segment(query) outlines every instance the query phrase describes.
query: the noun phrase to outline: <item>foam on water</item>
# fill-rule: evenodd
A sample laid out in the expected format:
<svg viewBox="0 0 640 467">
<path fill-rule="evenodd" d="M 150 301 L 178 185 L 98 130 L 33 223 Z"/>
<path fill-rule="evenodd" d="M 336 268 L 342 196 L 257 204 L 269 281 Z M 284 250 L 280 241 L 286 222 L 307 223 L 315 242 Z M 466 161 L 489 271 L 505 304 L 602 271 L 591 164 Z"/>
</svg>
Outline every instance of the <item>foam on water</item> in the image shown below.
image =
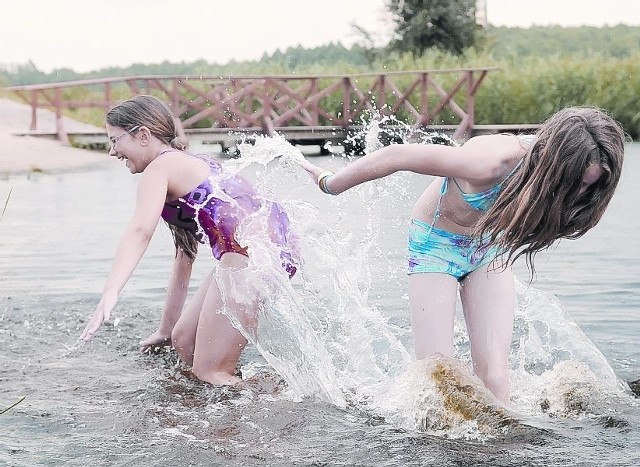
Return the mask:
<svg viewBox="0 0 640 467">
<path fill-rule="evenodd" d="M 389 324 L 382 311 L 371 305 L 369 294 L 371 283 L 368 259 L 370 255 L 384 253 L 384 240 L 379 235 L 381 220 L 374 215 L 375 202 L 407 196 L 402 179 L 389 178 L 366 184 L 331 200 L 332 213 L 324 212 L 297 197 L 298 188 L 292 187 L 287 196 L 276 197 L 274 188 L 291 182 L 292 176 L 309 190 L 315 189 L 296 162 L 305 156 L 277 134 L 239 145 L 241 157 L 227 164 L 236 172 L 255 163 L 261 167 L 258 179 L 259 188 L 285 207 L 298 234 L 303 265 L 294 279 L 289 280 L 271 246 L 258 236 L 249 234 L 267 217 L 259 213 L 244 224 L 240 231 L 241 242 L 249 246 L 251 278 L 238 272 L 217 271 L 217 279 L 227 285 L 226 303 L 237 295 L 259 304 L 258 324 L 249 325 L 228 308 L 226 312 L 298 396 L 320 399 L 342 407 L 380 417 L 398 427 L 455 437 L 484 439 L 523 429 L 519 421 L 532 418 L 601 416 L 615 411 L 619 404 L 633 404 L 628 387 L 617 377 L 605 358 L 565 312 L 556 298 L 517 281 L 517 303 L 511 359 L 512 405 L 509 409 L 499 407 L 492 395 L 471 372 L 470 355 L 464 322 L 459 313 L 455 325 L 456 360 L 432 359 L 415 362 L 397 329 Z M 359 238 L 326 222 L 328 216 L 340 216 L 340 208 L 346 202 L 358 204 L 366 215 L 365 236 Z M 387 121 L 373 120 L 365 130 L 366 152 L 380 147 L 379 135 Z M 448 140 L 447 136 L 412 132 L 401 126 L 391 138 L 419 141 Z"/>
</svg>

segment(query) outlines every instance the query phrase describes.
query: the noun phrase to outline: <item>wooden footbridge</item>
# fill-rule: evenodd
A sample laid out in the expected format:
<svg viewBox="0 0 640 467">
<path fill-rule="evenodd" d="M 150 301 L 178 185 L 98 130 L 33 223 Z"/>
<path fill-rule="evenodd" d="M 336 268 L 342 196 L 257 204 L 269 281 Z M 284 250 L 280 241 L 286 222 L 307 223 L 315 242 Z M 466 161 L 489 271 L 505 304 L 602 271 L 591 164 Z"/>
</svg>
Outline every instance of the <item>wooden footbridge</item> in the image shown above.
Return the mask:
<svg viewBox="0 0 640 467">
<path fill-rule="evenodd" d="M 276 131 L 293 143 L 323 145 L 328 141 L 341 143 L 350 132 L 360 128 L 366 115 L 392 115 L 409 126 L 451 132 L 455 138 L 466 139 L 479 129 L 474 125 L 474 97 L 487 74 L 497 68 L 465 68 L 345 75 L 297 76 L 138 76 L 105 78 L 32 85 L 4 87 L 32 107 L 29 135 L 38 133 L 37 109 L 44 108 L 54 111 L 56 116 L 56 137 L 65 144 L 90 145 L 94 143 L 106 143 L 106 133 L 69 133 L 64 127 L 62 116 L 74 116 L 74 112 L 86 112 L 89 108 L 102 119 L 106 110 L 116 103 L 137 94 L 153 94 L 168 103 L 177 119 L 180 132 L 190 140 L 197 139 L 204 143 L 217 143 L 226 149 L 248 134 L 272 134 Z"/>
</svg>

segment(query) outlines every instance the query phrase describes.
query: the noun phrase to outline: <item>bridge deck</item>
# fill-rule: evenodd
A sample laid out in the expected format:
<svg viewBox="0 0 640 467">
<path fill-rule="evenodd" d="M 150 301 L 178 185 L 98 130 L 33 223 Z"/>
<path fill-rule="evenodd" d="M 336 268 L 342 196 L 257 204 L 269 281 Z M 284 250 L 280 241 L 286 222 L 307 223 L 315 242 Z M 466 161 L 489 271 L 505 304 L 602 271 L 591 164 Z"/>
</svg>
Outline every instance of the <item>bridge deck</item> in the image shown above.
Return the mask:
<svg viewBox="0 0 640 467">
<path fill-rule="evenodd" d="M 295 127 L 274 128 L 275 132 L 281 135 L 293 145 L 313 145 L 320 146 L 320 152 L 325 154 L 324 146 L 328 143 L 335 145 L 343 145 L 346 139 L 363 131 L 363 126 L 352 126 L 346 129 L 338 126 L 331 127 L 325 126 L 299 126 Z M 231 131 L 227 128 L 185 129 L 185 133 L 190 144 L 219 145 L 223 152 L 235 147 L 242 140 L 264 134 L 261 127 L 239 129 Z M 76 131 L 68 133 L 69 141 L 75 146 L 93 149 L 106 149 L 108 141 L 105 131 Z M 463 139 L 482 134 L 492 134 L 504 132 L 512 133 L 535 132 L 541 125 L 533 124 L 503 124 L 499 125 L 475 125 L 468 134 L 463 135 Z M 435 125 L 421 128 L 422 130 L 453 135 L 458 127 L 454 125 Z M 28 131 L 13 134 L 34 136 L 57 139 L 57 133 L 42 131 Z"/>
</svg>

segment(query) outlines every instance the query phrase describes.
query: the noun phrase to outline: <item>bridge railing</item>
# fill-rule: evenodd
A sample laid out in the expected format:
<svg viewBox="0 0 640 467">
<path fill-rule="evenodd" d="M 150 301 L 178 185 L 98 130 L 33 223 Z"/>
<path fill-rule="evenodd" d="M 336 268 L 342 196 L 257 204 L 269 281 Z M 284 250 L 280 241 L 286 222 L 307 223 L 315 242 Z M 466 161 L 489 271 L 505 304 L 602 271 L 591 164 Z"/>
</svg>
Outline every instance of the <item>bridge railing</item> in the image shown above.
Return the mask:
<svg viewBox="0 0 640 467">
<path fill-rule="evenodd" d="M 179 129 L 258 129 L 267 135 L 286 127 L 340 127 L 345 129 L 358 124 L 361 116 L 368 112 L 385 115 L 394 115 L 409 125 L 428 126 L 443 123 L 456 126 L 454 138 L 470 134 L 474 125 L 474 96 L 487 74 L 497 68 L 463 68 L 343 75 L 297 76 L 161 76 L 149 75 L 92 79 L 33 85 L 13 86 L 4 89 L 15 94 L 32 108 L 30 130 L 37 131 L 37 109 L 42 108 L 52 109 L 56 116 L 56 133 L 62 142 L 69 143 L 62 117 L 67 110 L 94 108 L 105 112 L 115 103 L 140 93 L 153 94 L 167 102 L 178 119 Z"/>
</svg>

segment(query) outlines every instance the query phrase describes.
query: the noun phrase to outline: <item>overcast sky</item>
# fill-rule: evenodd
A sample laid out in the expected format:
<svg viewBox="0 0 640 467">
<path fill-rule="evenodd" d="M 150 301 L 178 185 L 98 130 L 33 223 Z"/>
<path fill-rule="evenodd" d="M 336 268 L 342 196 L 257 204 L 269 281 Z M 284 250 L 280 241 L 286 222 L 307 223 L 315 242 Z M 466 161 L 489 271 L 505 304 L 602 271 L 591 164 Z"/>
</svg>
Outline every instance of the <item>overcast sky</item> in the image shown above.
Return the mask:
<svg viewBox="0 0 640 467">
<path fill-rule="evenodd" d="M 111 66 L 127 66 L 134 63 L 189 62 L 202 58 L 208 62 L 223 64 L 233 59 L 240 61 L 260 58 L 264 53 L 299 45 L 309 48 L 339 41 L 348 47 L 357 39 L 352 26 L 353 22 L 372 32 L 382 40 L 388 36 L 389 29 L 384 0 L 235 0 L 231 1 L 215 0 L 0 0 L 0 65 L 19 64 L 32 60 L 41 71 L 49 72 L 57 68 L 70 68 L 81 73 Z M 498 26 L 519 26 L 559 24 L 564 26 L 629 24 L 640 25 L 640 0 L 486 0 L 489 23 Z"/>
</svg>

